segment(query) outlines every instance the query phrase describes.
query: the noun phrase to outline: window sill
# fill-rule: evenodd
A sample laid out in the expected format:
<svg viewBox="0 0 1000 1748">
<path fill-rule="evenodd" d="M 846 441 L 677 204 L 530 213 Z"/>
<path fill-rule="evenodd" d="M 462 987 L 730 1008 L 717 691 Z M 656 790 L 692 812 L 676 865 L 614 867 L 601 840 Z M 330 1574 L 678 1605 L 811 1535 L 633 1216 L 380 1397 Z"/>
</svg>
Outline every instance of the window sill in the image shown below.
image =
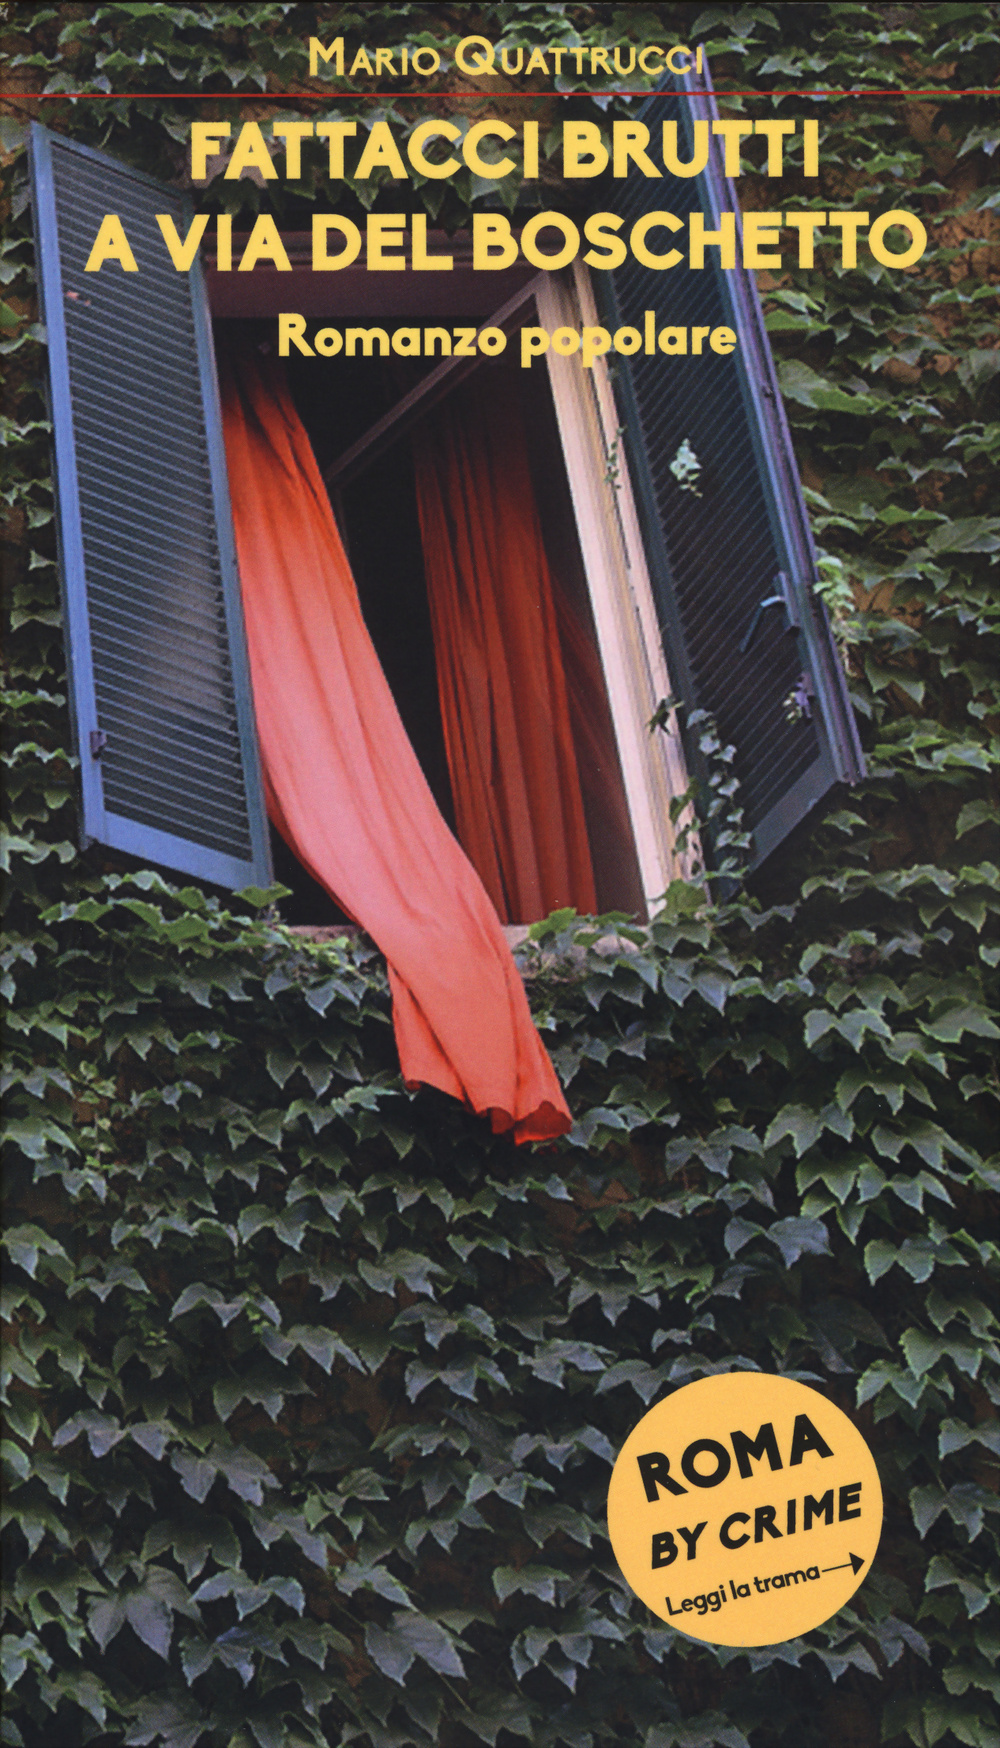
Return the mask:
<svg viewBox="0 0 1000 1748">
<path fill-rule="evenodd" d="M 527 981 L 542 974 L 558 970 L 563 975 L 584 969 L 589 952 L 595 952 L 603 957 L 638 953 L 641 949 L 634 940 L 610 931 L 592 943 L 589 947 L 575 943 L 557 953 L 550 947 L 536 948 L 527 961 L 520 952 L 529 945 L 529 924 L 500 925 L 508 944 L 515 956 L 522 978 Z M 320 946 L 346 939 L 353 944 L 367 938 L 360 926 L 352 924 L 328 925 L 284 925 L 282 932 L 303 942 Z M 586 919 L 580 918 L 581 926 L 586 926 Z"/>
</svg>

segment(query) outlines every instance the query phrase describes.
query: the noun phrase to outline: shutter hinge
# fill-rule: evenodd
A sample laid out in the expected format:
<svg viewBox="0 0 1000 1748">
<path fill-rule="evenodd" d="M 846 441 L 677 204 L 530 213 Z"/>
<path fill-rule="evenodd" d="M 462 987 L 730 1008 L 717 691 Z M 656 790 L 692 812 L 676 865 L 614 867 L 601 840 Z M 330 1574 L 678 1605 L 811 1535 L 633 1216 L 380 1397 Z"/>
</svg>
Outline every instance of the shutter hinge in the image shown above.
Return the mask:
<svg viewBox="0 0 1000 1748">
<path fill-rule="evenodd" d="M 786 716 L 789 721 L 803 719 L 812 720 L 812 708 L 811 701 L 815 693 L 812 677 L 807 671 L 802 671 L 786 703 Z"/>
<path fill-rule="evenodd" d="M 96 759 L 100 757 L 108 742 L 107 733 L 99 729 L 92 729 L 89 734 L 89 745 L 92 758 Z"/>
</svg>

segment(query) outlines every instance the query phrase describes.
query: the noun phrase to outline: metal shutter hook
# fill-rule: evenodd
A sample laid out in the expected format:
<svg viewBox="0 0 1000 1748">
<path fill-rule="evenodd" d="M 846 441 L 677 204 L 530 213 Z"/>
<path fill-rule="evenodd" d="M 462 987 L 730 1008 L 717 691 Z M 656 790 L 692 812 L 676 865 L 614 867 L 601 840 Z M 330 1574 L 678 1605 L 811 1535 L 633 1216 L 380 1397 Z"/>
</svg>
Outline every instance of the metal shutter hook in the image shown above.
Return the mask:
<svg viewBox="0 0 1000 1748">
<path fill-rule="evenodd" d="M 748 629 L 740 645 L 740 654 L 745 655 L 750 648 L 763 614 L 768 610 L 775 607 L 783 609 L 785 617 L 784 631 L 795 631 L 799 624 L 787 576 L 784 572 L 779 572 L 775 579 L 780 591 L 760 601 L 755 610 Z"/>
</svg>

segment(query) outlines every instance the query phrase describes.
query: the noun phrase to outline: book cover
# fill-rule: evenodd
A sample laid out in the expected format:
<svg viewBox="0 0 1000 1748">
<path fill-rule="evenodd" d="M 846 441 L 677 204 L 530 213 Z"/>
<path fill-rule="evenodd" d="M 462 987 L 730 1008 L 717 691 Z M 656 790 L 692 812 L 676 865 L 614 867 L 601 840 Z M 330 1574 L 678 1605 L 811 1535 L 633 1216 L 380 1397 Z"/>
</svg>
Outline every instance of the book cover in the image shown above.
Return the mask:
<svg viewBox="0 0 1000 1748">
<path fill-rule="evenodd" d="M 988 1742 L 996 1435 L 989 1213 L 995 1208 L 995 885 L 992 627 L 996 382 L 996 6 L 12 6 L 4 9 L 5 294 L 10 868 L 4 991 L 9 1004 L 7 1743 L 189 1746 L 542 1741 L 665 1747 Z M 606 1518 L 613 1465 L 625 1449 L 632 1489 Z"/>
</svg>

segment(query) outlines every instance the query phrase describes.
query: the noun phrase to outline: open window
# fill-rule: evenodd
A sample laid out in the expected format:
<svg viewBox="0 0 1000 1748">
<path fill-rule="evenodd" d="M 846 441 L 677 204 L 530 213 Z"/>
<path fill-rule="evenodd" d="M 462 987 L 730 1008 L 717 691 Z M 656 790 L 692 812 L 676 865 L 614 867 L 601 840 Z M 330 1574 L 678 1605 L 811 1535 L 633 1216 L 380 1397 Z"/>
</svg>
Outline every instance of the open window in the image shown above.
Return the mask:
<svg viewBox="0 0 1000 1748">
<path fill-rule="evenodd" d="M 467 440 L 481 424 L 502 425 L 508 442 L 525 450 L 524 483 L 541 519 L 547 565 L 559 598 L 559 628 L 594 878 L 596 908 L 645 914 L 684 865 L 675 847 L 669 800 L 686 786 L 679 739 L 649 733 L 649 719 L 670 686 L 628 483 L 612 476 L 616 416 L 606 376 L 581 382 L 578 363 L 554 353 L 532 370 L 522 369 L 517 338 L 521 324 L 563 325 L 570 320 L 570 293 L 543 274 L 474 272 L 452 239 L 456 268 L 444 285 L 437 274 L 367 275 L 363 264 L 318 287 L 309 267 L 309 239 L 286 238 L 293 272 L 258 271 L 252 293 L 232 274 L 209 273 L 209 295 L 222 348 L 275 350 L 276 318 L 281 309 L 318 310 L 350 343 L 329 360 L 290 349 L 285 371 L 331 495 L 371 633 L 414 746 L 445 816 L 456 824 L 441 727 L 440 693 L 448 683 L 436 678 L 414 478 L 417 451 L 434 453 L 449 415 L 460 411 Z M 500 356 L 463 358 L 451 334 L 476 326 L 509 329 L 512 342 Z M 433 333 L 434 357 L 402 358 L 389 348 L 394 316 L 400 309 L 424 335 Z M 537 912 L 503 902 L 459 810 L 458 834 L 506 920 L 531 921 Z M 351 327 L 363 322 L 365 357 Z M 518 678 L 515 659 L 510 676 L 516 709 Z"/>
<path fill-rule="evenodd" d="M 176 273 L 161 240 L 155 214 L 169 212 L 183 235 L 191 218 L 184 195 L 39 127 L 33 142 L 36 229 L 49 340 L 63 588 L 74 720 L 82 769 L 83 837 L 220 884 L 267 883 L 270 864 L 221 442 L 210 316 L 237 347 L 261 343 L 260 321 L 290 308 L 329 322 L 575 326 L 599 321 L 587 274 L 476 273 L 459 258 L 454 274 L 313 274 L 291 246 L 293 272 Z M 603 682 L 594 713 L 607 717 L 620 806 L 586 810 L 600 906 L 647 912 L 687 864 L 677 849 L 670 802 L 687 788 L 687 766 L 679 735 L 648 730 L 656 706 L 671 694 L 718 712 L 723 732 L 736 736 L 761 859 L 836 779 L 861 768 L 828 630 L 812 593 L 808 532 L 752 283 L 745 274 L 637 275 L 626 268 L 599 295 L 619 326 L 700 295 L 699 320 L 709 301 L 742 337 L 734 359 L 713 357 L 695 387 L 674 360 L 616 360 L 615 375 L 550 351 L 544 364 L 521 370 L 516 347 L 478 367 L 483 380 L 498 369 L 523 401 L 548 554 L 598 655 Z M 418 752 L 446 817 L 449 807 L 413 538 L 411 446 L 421 423 L 461 388 L 458 359 L 428 360 L 290 360 L 290 382 L 331 490 L 372 632 Z M 720 481 L 738 452 L 735 491 L 706 505 L 676 499 L 669 464 L 686 436 Z M 102 215 L 111 209 L 122 216 L 141 271 L 82 271 Z M 779 729 L 785 697 L 806 675 L 806 699 L 791 755 Z M 762 613 L 765 633 L 743 649 L 755 611 L 777 591 L 792 637 L 773 608 Z M 720 199 L 716 184 L 703 177 L 684 185 L 692 200 Z M 577 737 L 585 788 L 588 751 Z"/>
</svg>

